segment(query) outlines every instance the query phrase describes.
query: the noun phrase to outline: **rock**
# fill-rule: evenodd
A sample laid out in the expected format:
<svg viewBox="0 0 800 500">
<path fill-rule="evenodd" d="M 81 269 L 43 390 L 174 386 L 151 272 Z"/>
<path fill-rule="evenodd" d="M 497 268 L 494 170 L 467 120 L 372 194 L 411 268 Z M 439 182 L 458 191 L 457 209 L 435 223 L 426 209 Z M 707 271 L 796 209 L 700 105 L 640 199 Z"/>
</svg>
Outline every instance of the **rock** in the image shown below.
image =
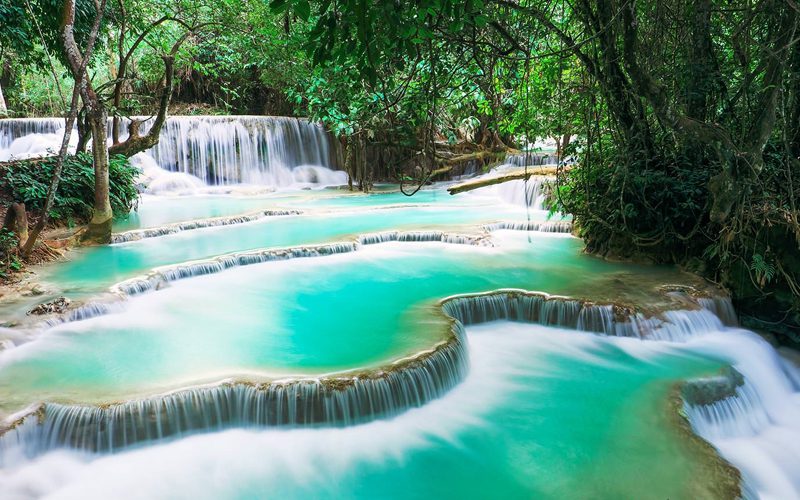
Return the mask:
<svg viewBox="0 0 800 500">
<path fill-rule="evenodd" d="M 69 306 L 71 302 L 68 298 L 61 296 L 49 302 L 43 303 L 36 306 L 27 313 L 29 315 L 42 315 L 55 313 L 58 314 L 65 312 Z"/>
<path fill-rule="evenodd" d="M 735 395 L 736 389 L 744 384 L 744 378 L 738 371 L 731 367 L 725 367 L 719 376 L 701 378 L 688 381 L 682 386 L 682 396 L 686 402 L 693 406 L 700 406 L 712 404 Z"/>
<path fill-rule="evenodd" d="M 39 296 L 45 293 L 45 291 L 40 285 L 36 284 L 32 284 L 29 288 L 27 288 L 19 293 L 23 296 Z"/>
</svg>

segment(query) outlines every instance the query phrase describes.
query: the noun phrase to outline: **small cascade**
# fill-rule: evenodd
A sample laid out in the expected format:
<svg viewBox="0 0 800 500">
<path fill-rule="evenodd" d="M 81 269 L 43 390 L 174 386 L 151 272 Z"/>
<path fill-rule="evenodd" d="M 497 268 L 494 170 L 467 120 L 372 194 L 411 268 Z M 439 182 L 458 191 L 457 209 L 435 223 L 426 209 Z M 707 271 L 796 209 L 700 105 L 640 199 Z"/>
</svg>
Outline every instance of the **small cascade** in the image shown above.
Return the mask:
<svg viewBox="0 0 800 500">
<path fill-rule="evenodd" d="M 706 310 L 688 310 L 666 311 L 662 313 L 657 317 L 646 317 L 638 313 L 629 316 L 628 321 L 617 324 L 616 335 L 621 336 L 636 337 L 642 339 L 675 342 L 685 342 L 690 339 L 704 334 L 716 332 L 723 328 L 723 324 L 716 315 Z"/>
<path fill-rule="evenodd" d="M 514 153 L 506 156 L 503 163 L 519 167 L 530 166 L 553 165 L 558 163 L 558 157 L 556 154 L 540 153 Z"/>
<path fill-rule="evenodd" d="M 445 301 L 442 307 L 446 313 L 465 325 L 469 325 L 499 320 L 519 321 L 605 334 L 615 332 L 615 319 L 612 305 L 598 305 L 577 300 L 543 294 L 512 290 L 454 297 Z"/>
<path fill-rule="evenodd" d="M 530 208 L 534 210 L 548 210 L 551 203 L 550 198 L 550 186 L 554 184 L 555 178 L 550 176 L 532 175 L 527 181 L 522 179 L 506 181 L 501 183 L 475 189 L 473 193 L 488 195 L 496 197 L 508 204 Z M 495 177 L 507 170 L 508 166 L 506 165 L 494 169 L 484 177 L 490 178 Z"/>
<path fill-rule="evenodd" d="M 556 222 L 500 222 L 483 226 L 487 231 L 508 230 L 529 231 L 555 233 L 572 233 L 573 227 L 572 222 L 562 221 Z"/>
<path fill-rule="evenodd" d="M 258 220 L 268 217 L 299 215 L 303 213 L 298 210 L 263 210 L 254 214 L 238 216 L 214 218 L 177 223 L 159 227 L 137 230 L 133 230 L 121 233 L 116 233 L 112 235 L 112 243 L 123 243 L 133 241 L 137 241 L 145 238 L 158 237 L 180 232 L 204 228 L 241 224 Z"/>
<path fill-rule="evenodd" d="M 730 298 L 725 296 L 715 296 L 710 298 L 702 297 L 693 299 L 703 308 L 711 312 L 720 319 L 721 322 L 726 326 L 738 326 L 738 318 L 736 314 L 735 309 Z"/>
<path fill-rule="evenodd" d="M 69 310 L 64 313 L 44 320 L 42 327 L 52 327 L 63 323 L 81 321 L 105 315 L 123 311 L 123 306 L 120 302 L 114 301 L 97 301 L 90 302 Z"/>
<path fill-rule="evenodd" d="M 357 250 L 357 243 L 351 242 L 340 242 L 323 245 L 264 250 L 245 253 L 226 255 L 209 260 L 199 261 L 162 268 L 145 277 L 135 278 L 119 283 L 112 288 L 112 292 L 127 296 L 131 296 L 159 289 L 170 282 L 193 277 L 217 273 L 233 267 L 298 258 L 314 257 L 353 252 Z"/>
<path fill-rule="evenodd" d="M 800 443 L 800 391 L 793 377 L 797 372 L 797 367 L 779 353 L 764 339 L 749 331 L 733 328 L 725 328 L 721 327 L 717 334 L 700 336 L 693 339 L 693 349 L 731 361 L 733 368 L 724 372 L 722 376 L 690 381 L 687 386 L 700 386 L 702 390 L 693 390 L 688 398 L 684 387 L 684 406 L 687 417 L 694 431 L 719 449 L 720 453 L 742 472 L 745 490 L 752 493 L 753 497 L 774 498 L 800 498 L 800 454 L 795 443 Z"/>
<path fill-rule="evenodd" d="M 611 305 L 584 305 L 580 310 L 577 320 L 576 329 L 583 331 L 588 331 L 610 335 L 617 335 L 617 323 L 615 319 L 614 307 Z"/>
<path fill-rule="evenodd" d="M 44 135 L 55 134 L 58 132 L 62 132 L 65 127 L 65 120 L 62 118 L 25 118 L 23 119 L 4 119 L 0 120 L 0 150 L 7 150 L 15 140 L 25 136 L 36 134 Z"/>
<path fill-rule="evenodd" d="M 367 245 L 391 242 L 440 242 L 454 244 L 486 246 L 491 244 L 484 235 L 472 235 L 449 233 L 438 231 L 424 231 L 406 232 L 388 231 L 390 232 L 373 233 L 360 235 L 358 239 L 359 243 L 363 245 Z"/>
<path fill-rule="evenodd" d="M 734 393 L 727 397 L 705 402 L 698 402 L 687 399 L 685 406 L 686 413 L 696 433 L 712 442 L 717 439 L 734 436 L 741 437 L 750 437 L 755 436 L 761 432 L 770 424 L 770 419 L 759 395 L 750 382 L 745 382 L 735 388 Z M 691 383 L 696 384 L 702 383 L 709 384 L 720 383 L 713 380 L 702 379 Z"/>
<path fill-rule="evenodd" d="M 39 157 L 57 153 L 60 149 L 66 121 L 62 118 L 32 118 L 28 119 L 0 119 L 0 162 L 16 159 L 26 159 Z M 77 144 L 77 133 L 71 137 L 70 147 L 74 148 Z"/>
<path fill-rule="evenodd" d="M 547 210 L 547 187 L 552 181 L 550 177 L 533 176 L 526 181 L 522 180 L 517 180 L 501 183 L 496 186 L 498 196 L 508 203 L 515 205 L 527 206 L 535 210 Z"/>
</svg>

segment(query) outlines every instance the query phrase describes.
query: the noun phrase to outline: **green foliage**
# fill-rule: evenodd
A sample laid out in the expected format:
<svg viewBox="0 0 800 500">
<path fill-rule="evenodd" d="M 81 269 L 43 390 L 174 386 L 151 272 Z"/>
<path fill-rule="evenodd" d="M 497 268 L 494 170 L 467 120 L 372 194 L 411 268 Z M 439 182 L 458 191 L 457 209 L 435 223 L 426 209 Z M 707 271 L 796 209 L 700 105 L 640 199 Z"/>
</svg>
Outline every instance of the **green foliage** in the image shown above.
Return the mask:
<svg viewBox="0 0 800 500">
<path fill-rule="evenodd" d="M 18 239 L 15 233 L 3 227 L 0 231 L 0 278 L 5 278 L 9 271 L 18 271 L 23 267 L 17 255 L 17 249 Z"/>
<path fill-rule="evenodd" d="M 89 220 L 94 198 L 94 173 L 91 154 L 82 153 L 67 158 L 63 167 L 59 189 L 56 195 L 50 216 L 52 220 L 70 223 Z M 0 189 L 7 193 L 17 202 L 23 202 L 28 210 L 43 210 L 55 163 L 55 156 L 42 160 L 28 160 L 13 162 L 0 169 Z M 140 172 L 122 156 L 117 156 L 110 159 L 109 165 L 110 195 L 112 209 L 117 216 L 126 216 L 136 206 L 139 194 L 134 180 Z"/>
</svg>

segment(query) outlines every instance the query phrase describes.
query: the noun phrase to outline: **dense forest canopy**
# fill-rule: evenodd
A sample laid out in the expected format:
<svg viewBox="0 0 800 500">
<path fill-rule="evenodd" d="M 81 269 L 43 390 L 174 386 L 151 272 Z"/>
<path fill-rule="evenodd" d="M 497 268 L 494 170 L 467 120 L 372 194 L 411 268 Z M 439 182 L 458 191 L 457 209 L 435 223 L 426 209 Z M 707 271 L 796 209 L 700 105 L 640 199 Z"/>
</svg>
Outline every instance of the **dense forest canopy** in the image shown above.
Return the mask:
<svg viewBox="0 0 800 500">
<path fill-rule="evenodd" d="M 759 318 L 754 325 L 795 337 L 800 320 L 800 224 L 797 204 L 800 186 L 800 5 L 792 0 L 587 0 L 565 1 L 469 0 L 465 1 L 309 0 L 0 0 L 0 111 L 12 115 L 68 115 L 73 84 L 81 75 L 80 58 L 73 58 L 64 37 L 66 5 L 73 4 L 74 48 L 85 54 L 97 26 L 76 120 L 82 149 L 93 139 L 106 143 L 96 125 L 112 116 L 111 154 L 132 154 L 152 145 L 158 134 L 133 133 L 134 140 L 124 140 L 125 117 L 141 115 L 165 119 L 167 112 L 285 114 L 320 120 L 343 144 L 343 165 L 362 190 L 376 180 L 427 181 L 452 154 L 531 148 L 536 138 L 555 138 L 559 155 L 577 159 L 571 168 L 560 168 L 556 192 L 559 208 L 572 215 L 589 251 L 609 257 L 678 263 L 732 289 L 742 313 Z M 107 224 L 110 207 L 98 225 Z"/>
</svg>

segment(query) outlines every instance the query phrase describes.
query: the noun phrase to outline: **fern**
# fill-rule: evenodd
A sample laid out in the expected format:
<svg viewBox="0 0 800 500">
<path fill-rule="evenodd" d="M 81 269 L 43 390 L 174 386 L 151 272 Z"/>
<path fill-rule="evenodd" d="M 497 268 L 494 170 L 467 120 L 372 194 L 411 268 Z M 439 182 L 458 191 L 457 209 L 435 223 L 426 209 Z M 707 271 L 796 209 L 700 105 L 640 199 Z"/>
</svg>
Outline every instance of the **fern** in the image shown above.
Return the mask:
<svg viewBox="0 0 800 500">
<path fill-rule="evenodd" d="M 775 268 L 773 264 L 769 262 L 760 254 L 753 254 L 750 266 L 750 270 L 754 272 L 759 286 L 763 288 L 767 284 L 774 278 L 775 272 Z"/>
</svg>

